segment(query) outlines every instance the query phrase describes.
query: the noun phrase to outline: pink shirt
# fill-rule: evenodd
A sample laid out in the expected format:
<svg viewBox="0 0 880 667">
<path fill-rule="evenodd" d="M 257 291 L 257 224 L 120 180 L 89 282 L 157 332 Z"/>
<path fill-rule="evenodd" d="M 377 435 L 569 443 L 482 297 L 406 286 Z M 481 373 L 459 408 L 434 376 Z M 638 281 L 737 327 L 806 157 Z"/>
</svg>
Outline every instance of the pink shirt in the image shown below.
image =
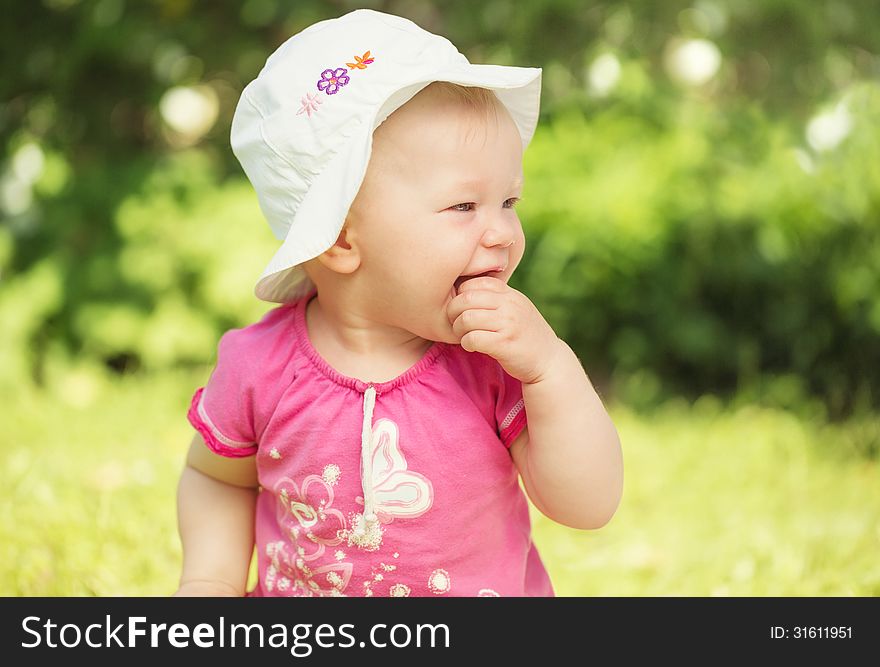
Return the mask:
<svg viewBox="0 0 880 667">
<path fill-rule="evenodd" d="M 238 458 L 255 454 L 260 487 L 256 512 L 255 535 L 258 552 L 258 584 L 250 596 L 441 596 L 553 596 L 553 588 L 532 540 L 528 508 L 508 447 L 527 423 L 520 383 L 488 355 L 468 352 L 456 345 L 434 342 L 419 362 L 390 382 L 369 383 L 340 374 L 319 355 L 309 340 L 304 311 L 315 291 L 303 299 L 271 309 L 258 323 L 226 332 L 219 342 L 217 364 L 206 386 L 195 391 L 187 417 L 215 453 Z M 365 544 L 354 531 L 365 513 L 365 496 L 369 496 L 379 540 Z"/>
</svg>

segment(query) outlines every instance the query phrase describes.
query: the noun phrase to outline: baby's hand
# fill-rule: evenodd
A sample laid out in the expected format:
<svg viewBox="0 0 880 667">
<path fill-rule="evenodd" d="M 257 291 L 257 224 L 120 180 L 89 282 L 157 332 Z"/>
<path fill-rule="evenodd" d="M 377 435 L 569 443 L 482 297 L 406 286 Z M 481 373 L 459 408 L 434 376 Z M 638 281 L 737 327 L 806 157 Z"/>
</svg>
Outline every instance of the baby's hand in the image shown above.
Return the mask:
<svg viewBox="0 0 880 667">
<path fill-rule="evenodd" d="M 238 591 L 230 584 L 222 581 L 206 580 L 194 580 L 180 583 L 178 590 L 171 596 L 176 597 L 243 597 L 243 592 Z"/>
<path fill-rule="evenodd" d="M 454 333 L 460 337 L 460 344 L 465 350 L 482 352 L 496 359 L 510 375 L 524 383 L 535 383 L 543 378 L 564 345 L 531 301 L 524 295 L 497 278 L 485 276 L 470 279 L 461 284 L 458 295 L 451 300 L 447 312 Z"/>
</svg>

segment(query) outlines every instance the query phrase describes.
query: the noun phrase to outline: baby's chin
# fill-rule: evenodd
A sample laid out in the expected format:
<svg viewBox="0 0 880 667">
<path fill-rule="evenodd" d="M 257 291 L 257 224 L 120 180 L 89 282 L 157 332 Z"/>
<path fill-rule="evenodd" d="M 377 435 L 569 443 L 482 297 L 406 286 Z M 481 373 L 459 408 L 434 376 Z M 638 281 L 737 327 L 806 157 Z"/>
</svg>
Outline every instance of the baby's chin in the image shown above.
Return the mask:
<svg viewBox="0 0 880 667">
<path fill-rule="evenodd" d="M 425 340 L 456 345 L 460 344 L 460 338 L 454 333 L 449 318 L 448 312 L 450 304 L 457 295 L 456 286 L 452 285 L 442 302 L 433 308 L 433 314 L 424 313 L 432 320 L 429 322 L 421 321 L 419 325 L 415 325 L 411 328 L 407 327 L 411 332 Z"/>
<path fill-rule="evenodd" d="M 459 344 L 459 338 L 454 332 L 444 309 L 438 316 L 434 324 L 430 328 L 430 330 L 416 334 L 426 340 L 451 344 Z"/>
<path fill-rule="evenodd" d="M 451 291 L 445 300 L 439 306 L 434 308 L 432 313 L 425 313 L 428 317 L 428 321 L 422 320 L 418 325 L 414 325 L 411 332 L 425 340 L 450 344 L 459 344 L 460 340 L 453 330 L 448 315 L 448 308 L 451 301 L 456 295 Z"/>
<path fill-rule="evenodd" d="M 449 320 L 448 309 L 451 301 L 456 295 L 454 287 L 441 310 L 440 314 L 440 325 L 441 329 L 438 333 L 441 335 L 436 339 L 449 344 L 460 345 L 460 339 L 455 333 Z"/>
</svg>

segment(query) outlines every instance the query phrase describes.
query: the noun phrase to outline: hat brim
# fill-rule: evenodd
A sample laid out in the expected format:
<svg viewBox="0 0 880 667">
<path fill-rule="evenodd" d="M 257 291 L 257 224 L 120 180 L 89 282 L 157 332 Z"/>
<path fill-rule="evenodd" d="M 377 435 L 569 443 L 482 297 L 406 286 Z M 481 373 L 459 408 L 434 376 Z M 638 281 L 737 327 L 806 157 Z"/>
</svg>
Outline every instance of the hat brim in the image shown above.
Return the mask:
<svg viewBox="0 0 880 667">
<path fill-rule="evenodd" d="M 509 112 L 520 134 L 525 151 L 535 132 L 540 111 L 541 69 L 483 64 L 464 63 L 448 64 L 434 73 L 431 77 L 405 83 L 389 95 L 377 109 L 370 122 L 364 122 L 315 179 L 300 204 L 284 240 L 257 282 L 253 293 L 261 300 L 279 303 L 289 303 L 303 297 L 310 287 L 302 263 L 321 254 L 335 243 L 344 225 L 344 221 L 365 177 L 372 148 L 373 131 L 390 115 L 432 82 L 443 81 L 469 87 L 480 87 L 492 90 Z M 309 225 L 311 234 L 298 234 L 297 227 Z M 327 224 L 317 225 L 313 222 L 320 216 Z"/>
</svg>

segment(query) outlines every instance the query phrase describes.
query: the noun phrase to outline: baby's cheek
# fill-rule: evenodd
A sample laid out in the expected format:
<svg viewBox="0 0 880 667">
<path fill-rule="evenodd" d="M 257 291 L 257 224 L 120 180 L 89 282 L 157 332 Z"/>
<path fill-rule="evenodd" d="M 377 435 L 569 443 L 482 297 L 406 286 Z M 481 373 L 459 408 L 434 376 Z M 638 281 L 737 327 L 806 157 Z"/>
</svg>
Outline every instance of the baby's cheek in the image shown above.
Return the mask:
<svg viewBox="0 0 880 667">
<path fill-rule="evenodd" d="M 518 264 L 524 255 L 526 240 L 522 227 L 520 225 L 519 231 L 514 244 L 511 249 L 511 263 Z"/>
</svg>

